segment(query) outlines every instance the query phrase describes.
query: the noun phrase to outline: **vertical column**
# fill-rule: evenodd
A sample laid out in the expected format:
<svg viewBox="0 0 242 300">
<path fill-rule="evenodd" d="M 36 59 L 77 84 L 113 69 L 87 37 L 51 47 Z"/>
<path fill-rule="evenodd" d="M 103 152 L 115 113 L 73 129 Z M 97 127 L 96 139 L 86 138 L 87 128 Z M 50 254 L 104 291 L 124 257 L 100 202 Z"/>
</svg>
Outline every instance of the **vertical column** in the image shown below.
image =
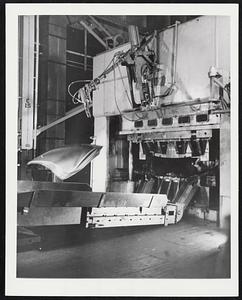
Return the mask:
<svg viewBox="0 0 242 300">
<path fill-rule="evenodd" d="M 91 186 L 93 191 L 101 192 L 105 192 L 108 184 L 108 171 L 109 167 L 108 163 L 109 147 L 109 119 L 105 117 L 97 117 L 94 121 L 94 129 L 95 143 L 103 147 L 101 150 L 100 154 L 93 160 L 91 168 L 92 170 Z"/>
<path fill-rule="evenodd" d="M 231 158 L 230 132 L 230 117 L 228 113 L 221 115 L 220 138 L 220 192 L 219 215 L 219 224 L 221 228 L 227 225 L 226 221 L 226 217 L 230 216 L 231 203 L 230 190 L 231 168 L 230 160 Z"/>
<path fill-rule="evenodd" d="M 132 146 L 132 141 L 129 141 L 129 181 L 132 181 L 133 173 L 133 161 Z"/>
<path fill-rule="evenodd" d="M 21 149 L 25 149 L 28 150 L 32 149 L 33 145 L 33 117 L 34 95 L 34 86 L 33 88 L 34 80 L 34 16 L 23 16 L 23 40 L 22 63 L 22 110 L 21 115 L 22 119 L 21 126 Z"/>
<path fill-rule="evenodd" d="M 28 173 L 27 162 L 32 159 L 33 151 L 32 152 L 33 142 L 33 118 L 34 96 L 34 31 L 35 25 L 34 20 L 34 16 L 20 16 L 19 19 L 19 88 L 19 99 L 18 106 L 19 104 L 18 123 L 18 179 L 29 179 L 30 174 Z"/>
</svg>

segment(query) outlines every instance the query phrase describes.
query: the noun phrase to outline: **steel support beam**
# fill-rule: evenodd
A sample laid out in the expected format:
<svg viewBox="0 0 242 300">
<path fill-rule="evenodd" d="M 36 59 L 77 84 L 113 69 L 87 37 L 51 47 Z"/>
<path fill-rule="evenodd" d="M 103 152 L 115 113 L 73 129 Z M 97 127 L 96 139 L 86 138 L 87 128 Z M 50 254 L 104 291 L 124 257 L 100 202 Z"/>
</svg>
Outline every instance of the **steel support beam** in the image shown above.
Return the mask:
<svg viewBox="0 0 242 300">
<path fill-rule="evenodd" d="M 90 15 L 89 18 L 104 32 L 105 32 L 106 35 L 111 38 L 112 36 L 106 28 L 98 21 L 97 20 L 97 19 Z"/>
<path fill-rule="evenodd" d="M 80 20 L 80 24 L 92 35 L 93 35 L 94 38 L 101 44 L 106 48 L 104 49 L 108 49 L 106 43 L 92 30 L 85 22 L 81 21 Z"/>
<path fill-rule="evenodd" d="M 54 126 L 58 125 L 58 124 L 63 122 L 76 115 L 84 111 L 85 111 L 85 109 L 83 105 L 82 105 L 75 108 L 66 113 L 66 115 L 42 127 L 37 130 L 37 135 L 38 135 L 47 130 L 53 127 Z"/>
</svg>

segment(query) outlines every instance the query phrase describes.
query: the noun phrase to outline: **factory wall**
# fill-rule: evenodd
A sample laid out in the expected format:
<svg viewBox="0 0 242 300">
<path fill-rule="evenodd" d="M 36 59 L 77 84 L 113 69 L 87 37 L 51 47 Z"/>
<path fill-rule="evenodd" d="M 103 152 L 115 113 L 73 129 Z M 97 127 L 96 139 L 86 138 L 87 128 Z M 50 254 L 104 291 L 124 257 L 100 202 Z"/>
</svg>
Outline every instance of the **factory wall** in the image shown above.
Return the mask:
<svg viewBox="0 0 242 300">
<path fill-rule="evenodd" d="M 41 52 L 39 66 L 39 89 L 38 102 L 39 106 L 38 115 L 38 126 L 46 125 L 56 120 L 65 114 L 66 86 L 66 21 L 64 16 L 40 16 L 40 38 Z M 56 148 L 64 145 L 65 141 L 65 127 L 64 123 L 62 123 L 50 129 L 40 135 L 38 139 L 37 150 L 37 154 L 40 154 L 54 148 Z"/>
</svg>

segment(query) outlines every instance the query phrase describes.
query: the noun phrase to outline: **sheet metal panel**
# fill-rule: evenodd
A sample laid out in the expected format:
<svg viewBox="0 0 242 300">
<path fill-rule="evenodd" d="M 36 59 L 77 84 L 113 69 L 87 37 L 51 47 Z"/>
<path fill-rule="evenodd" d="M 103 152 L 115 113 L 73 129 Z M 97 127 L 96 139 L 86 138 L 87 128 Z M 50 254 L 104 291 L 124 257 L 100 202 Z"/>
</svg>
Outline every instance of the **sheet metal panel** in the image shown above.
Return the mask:
<svg viewBox="0 0 242 300">
<path fill-rule="evenodd" d="M 86 191 L 91 191 L 91 187 L 86 184 L 78 183 L 68 183 L 62 182 L 64 183 L 47 182 L 35 181 L 19 180 L 17 183 L 17 190 L 18 194 L 30 192 L 33 192 L 39 190 L 54 190 L 52 191 L 61 190 L 67 190 Z"/>
<path fill-rule="evenodd" d="M 98 193 L 78 191 L 54 191 L 40 190 L 36 192 L 35 193 L 35 194 L 32 201 L 32 205 L 40 207 L 94 207 L 98 207 L 100 201 L 102 196 L 102 193 Z"/>
<path fill-rule="evenodd" d="M 149 207 L 150 204 L 153 197 L 153 195 L 151 194 L 136 194 L 134 193 L 130 194 L 118 193 L 110 192 L 105 194 L 101 201 L 100 206 L 101 207 Z"/>
<path fill-rule="evenodd" d="M 29 211 L 28 215 L 17 214 L 17 225 L 20 226 L 34 226 L 55 225 L 61 225 L 80 224 L 81 216 L 81 212 L 82 208 L 78 207 L 38 207 L 32 206 Z"/>
<path fill-rule="evenodd" d="M 159 207 L 164 207 L 167 203 L 167 197 L 163 195 L 152 194 L 126 193 L 120 193 L 114 192 L 104 193 L 83 191 L 63 190 L 31 190 L 33 191 L 18 193 L 18 207 L 28 206 L 47 207 L 115 207 L 146 207 L 146 208 L 150 207 L 154 208 Z"/>
<path fill-rule="evenodd" d="M 39 156 L 28 162 L 28 165 L 41 165 L 50 170 L 59 178 L 62 180 L 64 180 L 72 176 L 77 173 L 81 170 L 93 160 L 99 153 L 102 147 L 97 145 L 83 144 L 79 145 L 75 145 L 62 147 L 54 149 L 42 154 Z"/>
<path fill-rule="evenodd" d="M 120 68 L 116 68 L 115 71 L 108 74 L 103 82 L 99 85 L 97 90 L 93 94 L 93 114 L 96 118 L 97 116 L 110 115 L 116 115 L 120 114 L 119 111 L 127 110 L 132 108 L 127 96 L 125 89 L 127 89 L 128 96 L 130 97 L 129 87 L 128 83 L 126 67 L 120 65 Z M 126 51 L 130 48 L 130 44 L 128 43 L 109 51 L 103 53 L 93 58 L 93 78 L 98 76 L 104 71 L 107 66 L 110 66 L 115 53 L 122 51 Z M 116 79 L 114 83 L 114 78 Z M 114 100 L 116 96 L 116 101 Z"/>
<path fill-rule="evenodd" d="M 178 25 L 178 42 L 177 57 L 176 82 L 177 92 L 171 97 L 164 98 L 164 103 L 176 103 L 193 100 L 197 98 L 208 98 L 210 93 L 208 71 L 211 66 L 215 66 L 223 74 L 225 83 L 229 80 L 230 64 L 230 37 L 229 33 L 230 27 L 230 18 L 226 16 L 203 16 L 182 24 Z M 108 75 L 101 89 L 94 92 L 94 116 L 120 114 L 114 99 L 114 80 L 113 72 Z M 172 62 L 172 58 L 174 54 L 174 42 L 175 28 L 170 28 L 160 33 L 159 55 L 160 63 L 166 66 L 167 84 L 171 83 Z M 115 52 L 129 47 L 129 43 L 110 51 L 101 54 L 94 58 L 94 77 L 100 74 L 104 70 L 106 65 L 111 61 L 112 57 Z M 131 107 L 124 90 L 122 82 L 119 78 L 116 83 L 116 98 L 121 110 L 127 110 Z M 121 67 L 126 78 L 126 72 L 125 67 Z M 125 80 L 128 89 L 127 78 Z"/>
<path fill-rule="evenodd" d="M 230 42 L 229 31 L 229 17 L 223 16 L 203 16 L 182 24 L 178 26 L 178 40 L 176 84 L 178 90 L 174 98 L 173 102 L 187 101 L 198 98 L 204 98 L 209 96 L 209 83 L 208 72 L 210 67 L 214 66 L 228 75 L 230 66 L 229 49 Z M 160 63 L 164 63 L 168 69 L 168 77 L 171 77 L 172 61 L 172 56 L 174 52 L 174 27 L 161 33 L 160 38 L 161 42 L 160 53 Z M 226 54 L 224 55 L 223 50 Z"/>
<path fill-rule="evenodd" d="M 167 195 L 163 194 L 159 195 L 154 195 L 154 196 L 151 202 L 149 207 L 152 208 L 156 209 L 157 208 L 165 207 L 167 204 L 168 200 Z"/>
</svg>

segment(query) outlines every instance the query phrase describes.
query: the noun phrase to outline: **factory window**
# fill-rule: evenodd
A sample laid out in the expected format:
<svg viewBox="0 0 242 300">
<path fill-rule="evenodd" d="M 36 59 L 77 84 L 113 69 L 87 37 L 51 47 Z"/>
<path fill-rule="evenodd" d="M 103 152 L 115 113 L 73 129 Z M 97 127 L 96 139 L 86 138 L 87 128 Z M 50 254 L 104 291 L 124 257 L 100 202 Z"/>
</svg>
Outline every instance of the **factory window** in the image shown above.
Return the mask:
<svg viewBox="0 0 242 300">
<path fill-rule="evenodd" d="M 185 123 L 190 123 L 190 117 L 188 116 L 180 116 L 178 119 L 178 123 L 180 124 Z"/>
<path fill-rule="evenodd" d="M 199 122 L 203 122 L 208 121 L 208 115 L 206 114 L 201 114 L 196 116 L 196 121 Z"/>
<path fill-rule="evenodd" d="M 134 127 L 138 128 L 143 127 L 143 121 L 135 121 L 134 123 Z"/>
<path fill-rule="evenodd" d="M 151 119 L 153 120 L 148 120 L 148 126 L 157 126 L 157 119 Z"/>
<path fill-rule="evenodd" d="M 173 123 L 173 119 L 171 118 L 163 118 L 162 121 L 162 125 L 172 125 Z"/>
</svg>

